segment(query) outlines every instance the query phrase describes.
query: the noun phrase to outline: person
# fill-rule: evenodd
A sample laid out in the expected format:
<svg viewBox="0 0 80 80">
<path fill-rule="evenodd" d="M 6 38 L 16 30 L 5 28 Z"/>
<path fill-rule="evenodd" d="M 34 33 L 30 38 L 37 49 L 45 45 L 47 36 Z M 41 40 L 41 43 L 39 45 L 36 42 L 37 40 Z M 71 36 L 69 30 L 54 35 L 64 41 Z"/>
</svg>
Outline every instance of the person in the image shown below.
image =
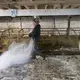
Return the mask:
<svg viewBox="0 0 80 80">
<path fill-rule="evenodd" d="M 31 33 L 29 33 L 29 37 L 31 37 L 34 41 L 35 48 L 35 52 L 33 53 L 32 58 L 34 58 L 35 60 L 36 56 L 36 52 L 37 54 L 39 50 L 38 45 L 38 41 L 40 40 L 40 36 L 41 30 L 40 32 L 41 26 L 39 23 L 39 19 L 38 18 L 34 18 L 33 21 L 33 25 L 34 27 Z"/>
</svg>

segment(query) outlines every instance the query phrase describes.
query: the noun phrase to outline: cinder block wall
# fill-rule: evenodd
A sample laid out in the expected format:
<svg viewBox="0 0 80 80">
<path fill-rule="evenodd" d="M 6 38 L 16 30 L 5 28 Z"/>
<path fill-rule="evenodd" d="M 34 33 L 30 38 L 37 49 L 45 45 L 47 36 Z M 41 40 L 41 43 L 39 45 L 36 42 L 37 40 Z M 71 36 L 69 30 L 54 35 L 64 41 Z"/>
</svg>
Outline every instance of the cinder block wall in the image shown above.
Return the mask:
<svg viewBox="0 0 80 80">
<path fill-rule="evenodd" d="M 21 17 L 13 18 L 5 17 L 1 17 L 0 20 L 0 28 L 14 27 L 19 27 L 20 28 L 21 27 L 20 18 Z M 53 28 L 54 26 L 54 17 L 41 17 L 40 22 L 40 23 L 43 29 L 44 28 Z M 58 28 L 67 28 L 68 24 L 68 17 L 55 17 L 55 27 Z M 22 22 L 22 26 L 23 28 L 27 28 L 34 27 L 32 25 L 32 21 L 33 17 L 23 17 L 21 18 Z M 74 28 L 79 27 L 80 27 L 80 16 L 74 16 L 76 17 L 72 17 L 71 20 L 71 26 L 70 24 L 71 28 L 72 28 L 76 27 Z"/>
<path fill-rule="evenodd" d="M 0 17 L 0 28 L 3 27 L 3 28 L 12 27 L 19 27 L 20 29 L 21 26 L 20 21 L 20 17 L 15 18 L 11 18 L 5 17 L 7 18 L 2 17 L 1 19 Z M 40 22 L 40 23 L 43 29 L 44 28 L 53 28 L 54 26 L 54 18 L 52 17 L 41 17 Z M 68 24 L 68 18 L 66 17 L 56 17 L 55 20 L 55 27 L 58 28 L 67 28 Z M 22 27 L 24 28 L 28 28 L 32 27 L 32 19 L 34 18 L 30 17 L 23 17 L 21 18 L 22 22 Z M 71 20 L 71 28 L 74 27 L 80 27 L 80 16 L 74 16 L 76 17 L 72 17 Z"/>
<path fill-rule="evenodd" d="M 67 28 L 68 26 L 68 17 L 56 17 L 55 20 L 55 24 L 56 28 Z"/>
<path fill-rule="evenodd" d="M 71 28 L 75 28 L 79 27 L 80 29 L 80 16 L 74 16 L 76 17 L 72 17 L 71 20 L 71 26 L 70 24 Z"/>
<path fill-rule="evenodd" d="M 20 17 L 13 18 L 9 17 L 0 17 L 0 28 L 6 28 L 10 27 L 15 28 L 21 28 L 22 25 L 22 28 L 33 28 L 32 22 L 33 18 L 34 17 L 21 17 L 21 21 L 20 18 Z M 40 23 L 42 28 L 54 28 L 54 17 L 40 17 Z M 65 16 L 61 17 L 63 16 L 58 16 L 56 17 L 55 18 L 55 27 L 58 28 L 67 28 L 68 26 L 68 17 L 63 17 Z M 73 16 L 71 19 L 71 25 L 70 23 L 71 28 L 80 28 L 80 16 Z M 72 34 L 72 33 L 71 32 L 71 34 Z"/>
</svg>

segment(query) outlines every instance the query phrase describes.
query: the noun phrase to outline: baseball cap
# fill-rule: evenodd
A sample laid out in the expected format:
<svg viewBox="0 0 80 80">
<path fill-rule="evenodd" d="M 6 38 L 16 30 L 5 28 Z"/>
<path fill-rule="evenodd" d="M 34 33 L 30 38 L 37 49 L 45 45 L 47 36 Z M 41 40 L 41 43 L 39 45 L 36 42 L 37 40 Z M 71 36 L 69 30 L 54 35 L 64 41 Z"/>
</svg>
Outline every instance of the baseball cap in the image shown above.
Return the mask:
<svg viewBox="0 0 80 80">
<path fill-rule="evenodd" d="M 38 18 L 34 18 L 33 21 L 34 22 L 35 22 L 39 23 L 39 19 Z"/>
</svg>

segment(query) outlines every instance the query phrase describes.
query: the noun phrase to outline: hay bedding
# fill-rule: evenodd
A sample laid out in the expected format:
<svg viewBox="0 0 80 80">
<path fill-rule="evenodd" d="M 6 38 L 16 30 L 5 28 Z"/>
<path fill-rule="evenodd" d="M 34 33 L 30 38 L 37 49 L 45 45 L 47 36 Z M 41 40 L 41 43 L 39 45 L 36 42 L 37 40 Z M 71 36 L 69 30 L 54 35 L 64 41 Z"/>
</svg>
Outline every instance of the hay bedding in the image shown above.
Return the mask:
<svg viewBox="0 0 80 80">
<path fill-rule="evenodd" d="M 33 60 L 28 64 L 14 66 L 2 71 L 0 71 L 0 80 L 80 80 L 80 58 L 79 60 L 80 56 L 58 56 L 54 57 L 56 56 L 51 57 L 47 57 L 46 60 L 43 60 L 42 57 L 37 56 L 37 59 L 35 60 Z"/>
</svg>

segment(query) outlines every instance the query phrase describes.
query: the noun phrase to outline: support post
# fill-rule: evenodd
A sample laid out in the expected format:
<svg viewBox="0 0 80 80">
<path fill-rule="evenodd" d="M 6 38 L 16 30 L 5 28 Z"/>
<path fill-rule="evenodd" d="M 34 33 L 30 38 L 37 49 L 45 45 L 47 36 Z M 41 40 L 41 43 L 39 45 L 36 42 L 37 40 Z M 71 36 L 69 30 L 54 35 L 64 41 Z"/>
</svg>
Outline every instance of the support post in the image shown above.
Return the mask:
<svg viewBox="0 0 80 80">
<path fill-rule="evenodd" d="M 54 23 L 53 32 L 53 36 L 55 33 L 55 27 L 56 29 L 55 22 L 55 17 L 53 17 L 53 22 L 54 20 L 53 25 Z"/>
<path fill-rule="evenodd" d="M 20 16 L 20 26 L 22 30 L 22 18 Z"/>
<path fill-rule="evenodd" d="M 80 31 L 79 33 L 79 39 L 78 48 L 80 52 Z"/>
<path fill-rule="evenodd" d="M 67 39 L 69 37 L 70 29 L 70 24 L 71 16 L 68 17 L 68 22 L 67 33 Z"/>
</svg>

